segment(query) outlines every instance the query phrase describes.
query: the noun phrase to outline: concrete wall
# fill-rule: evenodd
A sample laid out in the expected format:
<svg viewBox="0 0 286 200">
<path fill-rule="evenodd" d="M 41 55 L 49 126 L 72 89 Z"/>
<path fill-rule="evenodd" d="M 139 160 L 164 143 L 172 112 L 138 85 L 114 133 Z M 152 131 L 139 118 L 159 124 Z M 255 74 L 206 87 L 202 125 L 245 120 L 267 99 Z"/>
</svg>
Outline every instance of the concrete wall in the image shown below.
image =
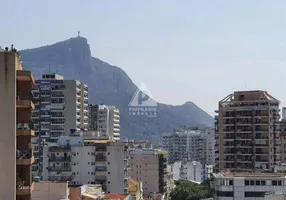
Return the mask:
<svg viewBox="0 0 286 200">
<path fill-rule="evenodd" d="M 159 191 L 159 164 L 158 155 L 151 154 L 151 155 L 138 154 L 136 155 L 131 154 L 130 157 L 130 167 L 131 169 L 129 175 L 130 173 L 131 178 L 135 180 L 136 181 L 142 181 L 143 187 L 143 191 L 144 195 L 149 195 L 154 192 L 158 193 Z"/>
<path fill-rule="evenodd" d="M 5 65 L 5 57 L 4 59 L 6 53 L 0 51 L 0 111 L 0 125 L 1 129 L 0 150 L 0 200 L 14 200 L 16 197 L 16 83 L 16 73 L 15 60 L 16 56 L 14 52 L 7 53 L 7 61 Z"/>
<path fill-rule="evenodd" d="M 76 85 L 76 81 L 72 80 L 65 80 L 64 82 L 66 87 L 64 92 L 65 96 L 65 133 L 67 136 L 70 132 L 70 129 L 75 129 L 77 128 L 76 123 Z"/>
<path fill-rule="evenodd" d="M 73 152 L 72 161 L 72 170 L 74 178 L 73 177 L 72 183 L 76 185 L 79 184 L 90 184 L 95 181 L 95 173 L 94 175 L 95 169 L 95 156 L 91 153 L 96 151 L 94 146 L 84 146 L 82 147 L 72 147 L 72 154 Z"/>
<path fill-rule="evenodd" d="M 124 158 L 126 153 L 124 151 L 124 147 L 123 145 L 113 146 L 107 146 L 107 181 L 108 179 L 107 186 L 107 192 L 120 194 L 124 194 L 124 179 L 125 175 L 124 168 Z"/>
</svg>

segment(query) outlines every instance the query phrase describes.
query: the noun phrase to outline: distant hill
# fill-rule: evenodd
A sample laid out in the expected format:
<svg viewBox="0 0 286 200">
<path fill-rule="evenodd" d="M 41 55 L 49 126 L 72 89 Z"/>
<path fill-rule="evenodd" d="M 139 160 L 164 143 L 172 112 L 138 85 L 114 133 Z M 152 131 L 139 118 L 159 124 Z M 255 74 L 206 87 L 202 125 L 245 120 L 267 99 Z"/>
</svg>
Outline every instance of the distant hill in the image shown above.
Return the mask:
<svg viewBox="0 0 286 200">
<path fill-rule="evenodd" d="M 157 140 L 161 133 L 175 129 L 185 125 L 190 125 L 199 124 L 209 126 L 213 126 L 213 118 L 193 103 L 189 102 L 182 105 L 169 105 L 158 103 L 157 112 L 157 117 L 153 118 L 142 116 L 130 116 L 128 112 L 128 105 L 133 95 L 137 91 L 137 87 L 123 70 L 116 66 L 113 66 L 92 56 L 90 51 L 90 47 L 86 38 L 76 37 L 60 42 L 54 44 L 32 49 L 22 50 L 21 55 L 24 68 L 32 71 L 36 78 L 40 78 L 42 73 L 53 72 L 63 75 L 65 79 L 77 79 L 89 85 L 89 102 L 95 104 L 99 104 L 103 103 L 107 105 L 114 105 L 120 109 L 121 121 L 121 138 L 133 138 L 139 140 Z"/>
</svg>

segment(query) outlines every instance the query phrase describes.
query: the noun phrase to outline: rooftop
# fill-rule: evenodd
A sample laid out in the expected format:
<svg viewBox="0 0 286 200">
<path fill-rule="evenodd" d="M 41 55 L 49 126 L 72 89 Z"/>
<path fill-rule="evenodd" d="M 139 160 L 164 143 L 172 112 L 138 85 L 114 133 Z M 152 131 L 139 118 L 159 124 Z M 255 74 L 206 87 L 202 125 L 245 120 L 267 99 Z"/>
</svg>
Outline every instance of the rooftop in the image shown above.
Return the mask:
<svg viewBox="0 0 286 200">
<path fill-rule="evenodd" d="M 115 194 L 109 193 L 111 194 L 105 194 L 104 198 L 106 199 L 113 200 L 124 200 L 127 196 L 128 195 L 119 194 Z"/>
<path fill-rule="evenodd" d="M 213 175 L 218 178 L 237 177 L 286 177 L 286 174 L 284 173 L 264 173 L 256 172 L 252 173 L 248 172 L 236 172 L 238 173 L 232 172 L 221 172 Z"/>
</svg>

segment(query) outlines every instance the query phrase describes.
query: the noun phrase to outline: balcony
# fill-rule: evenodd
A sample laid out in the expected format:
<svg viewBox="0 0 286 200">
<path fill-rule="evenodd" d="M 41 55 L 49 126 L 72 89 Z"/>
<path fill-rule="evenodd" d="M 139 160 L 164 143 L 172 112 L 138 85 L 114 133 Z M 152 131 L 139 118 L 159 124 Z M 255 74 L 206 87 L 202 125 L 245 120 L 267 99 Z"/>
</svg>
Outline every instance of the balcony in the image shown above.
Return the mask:
<svg viewBox="0 0 286 200">
<path fill-rule="evenodd" d="M 19 165 L 30 165 L 34 162 L 34 158 L 32 150 L 17 150 L 16 155 L 16 164 Z"/>
<path fill-rule="evenodd" d="M 16 105 L 17 103 L 17 108 L 21 108 L 34 109 L 35 107 L 32 101 L 30 100 L 17 100 Z"/>
<path fill-rule="evenodd" d="M 34 183 L 32 182 L 30 186 L 26 186 L 24 185 L 24 181 L 21 181 L 21 179 L 18 179 L 16 185 L 16 195 L 30 195 L 32 192 L 34 188 Z"/>
<path fill-rule="evenodd" d="M 46 168 L 49 170 L 47 171 L 55 171 L 60 172 L 67 171 L 71 171 L 71 167 L 69 166 L 65 167 L 59 166 L 54 166 Z"/>
<path fill-rule="evenodd" d="M 97 176 L 106 176 L 107 174 L 107 172 L 105 171 L 96 171 L 95 174 Z"/>
<path fill-rule="evenodd" d="M 71 160 L 71 156 L 61 157 L 53 156 L 49 156 L 49 161 L 52 162 L 70 162 Z"/>
<path fill-rule="evenodd" d="M 96 168 L 95 166 L 95 171 L 106 171 L 107 170 L 105 166 L 97 166 Z"/>
<path fill-rule="evenodd" d="M 35 81 L 33 76 L 31 72 L 29 71 L 21 70 L 17 70 L 17 80 L 22 81 L 29 81 L 34 84 L 35 84 Z"/>
<path fill-rule="evenodd" d="M 64 146 L 66 147 L 59 147 L 55 146 L 49 147 L 49 151 L 52 152 L 67 152 L 71 151 L 71 147 L 68 145 Z"/>
<path fill-rule="evenodd" d="M 96 156 L 95 161 L 101 162 L 99 161 L 105 162 L 106 160 L 106 156 L 100 156 L 102 157 Z"/>
<path fill-rule="evenodd" d="M 17 136 L 34 136 L 35 134 L 34 130 L 31 129 L 33 129 L 33 125 L 32 122 L 24 122 L 20 123 L 17 123 Z"/>
<path fill-rule="evenodd" d="M 71 181 L 73 177 L 72 175 L 68 176 L 70 175 L 63 175 L 65 176 L 61 175 L 63 176 L 49 176 L 49 180 L 52 181 Z"/>
</svg>

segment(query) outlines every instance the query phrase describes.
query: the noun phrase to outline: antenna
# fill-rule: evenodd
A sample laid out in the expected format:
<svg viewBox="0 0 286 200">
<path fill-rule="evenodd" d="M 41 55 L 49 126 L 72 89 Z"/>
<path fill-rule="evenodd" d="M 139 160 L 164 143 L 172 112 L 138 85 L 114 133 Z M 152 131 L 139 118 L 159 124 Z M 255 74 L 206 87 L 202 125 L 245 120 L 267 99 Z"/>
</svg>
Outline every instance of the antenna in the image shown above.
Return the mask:
<svg viewBox="0 0 286 200">
<path fill-rule="evenodd" d="M 78 31 L 78 37 L 80 37 L 80 31 Z"/>
</svg>

